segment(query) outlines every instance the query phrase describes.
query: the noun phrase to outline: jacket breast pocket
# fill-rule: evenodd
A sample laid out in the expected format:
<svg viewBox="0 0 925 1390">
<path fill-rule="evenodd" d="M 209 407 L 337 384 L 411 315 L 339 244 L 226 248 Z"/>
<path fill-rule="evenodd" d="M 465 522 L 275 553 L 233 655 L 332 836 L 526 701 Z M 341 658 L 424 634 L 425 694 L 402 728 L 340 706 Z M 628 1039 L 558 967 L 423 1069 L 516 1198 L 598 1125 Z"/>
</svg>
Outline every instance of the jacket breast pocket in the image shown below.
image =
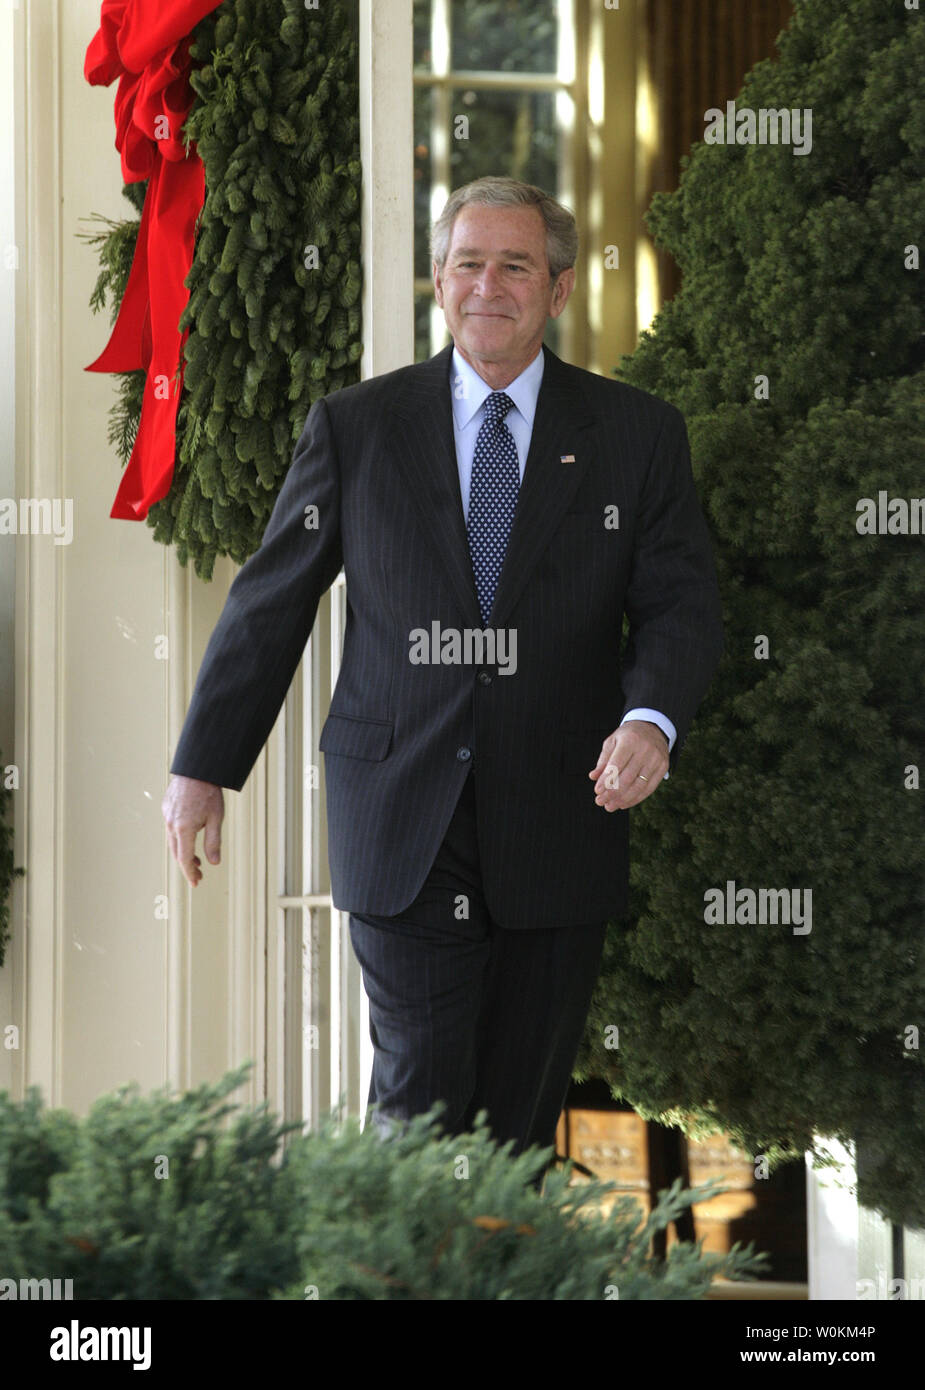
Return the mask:
<svg viewBox="0 0 925 1390">
<path fill-rule="evenodd" d="M 319 747 L 322 752 L 372 761 L 381 761 L 387 756 L 393 735 L 393 722 L 329 714 L 321 731 Z"/>
</svg>

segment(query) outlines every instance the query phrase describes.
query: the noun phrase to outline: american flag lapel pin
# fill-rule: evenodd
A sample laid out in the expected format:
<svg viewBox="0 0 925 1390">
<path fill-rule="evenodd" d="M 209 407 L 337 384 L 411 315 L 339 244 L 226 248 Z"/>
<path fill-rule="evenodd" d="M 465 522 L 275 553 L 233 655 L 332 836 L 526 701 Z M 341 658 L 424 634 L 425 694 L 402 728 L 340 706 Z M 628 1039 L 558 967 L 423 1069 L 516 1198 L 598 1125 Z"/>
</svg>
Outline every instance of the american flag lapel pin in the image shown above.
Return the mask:
<svg viewBox="0 0 925 1390">
<path fill-rule="evenodd" d="M 568 454 L 560 456 L 560 461 L 564 464 L 571 463 L 575 463 L 576 459 L 574 454 Z"/>
</svg>

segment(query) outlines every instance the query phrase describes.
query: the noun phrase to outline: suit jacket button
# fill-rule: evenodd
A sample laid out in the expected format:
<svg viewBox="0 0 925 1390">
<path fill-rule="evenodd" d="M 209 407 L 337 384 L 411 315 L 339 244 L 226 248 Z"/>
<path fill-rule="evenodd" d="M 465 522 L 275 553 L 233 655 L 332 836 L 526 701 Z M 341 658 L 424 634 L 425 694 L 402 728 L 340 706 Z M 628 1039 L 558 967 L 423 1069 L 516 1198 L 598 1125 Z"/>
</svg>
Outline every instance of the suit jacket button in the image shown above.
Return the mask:
<svg viewBox="0 0 925 1390">
<path fill-rule="evenodd" d="M 468 761 L 472 757 L 471 750 L 467 747 L 460 747 L 457 752 L 457 759 L 462 762 Z"/>
<path fill-rule="evenodd" d="M 486 685 L 492 684 L 492 675 L 486 671 L 481 671 L 478 675 L 478 679 L 481 684 Z"/>
</svg>

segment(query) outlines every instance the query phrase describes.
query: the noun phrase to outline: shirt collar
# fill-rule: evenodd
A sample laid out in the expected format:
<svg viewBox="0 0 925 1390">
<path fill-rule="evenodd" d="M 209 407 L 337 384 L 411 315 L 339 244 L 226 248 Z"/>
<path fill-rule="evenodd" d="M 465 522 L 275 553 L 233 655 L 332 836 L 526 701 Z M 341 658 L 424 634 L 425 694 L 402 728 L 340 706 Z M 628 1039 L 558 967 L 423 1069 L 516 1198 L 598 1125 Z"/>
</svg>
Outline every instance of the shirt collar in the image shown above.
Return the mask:
<svg viewBox="0 0 925 1390">
<path fill-rule="evenodd" d="M 451 391 L 454 417 L 457 428 L 461 430 L 469 423 L 493 390 L 454 347 L 452 357 Z M 535 359 L 504 390 L 532 429 L 538 396 L 545 364 L 542 345 Z"/>
</svg>

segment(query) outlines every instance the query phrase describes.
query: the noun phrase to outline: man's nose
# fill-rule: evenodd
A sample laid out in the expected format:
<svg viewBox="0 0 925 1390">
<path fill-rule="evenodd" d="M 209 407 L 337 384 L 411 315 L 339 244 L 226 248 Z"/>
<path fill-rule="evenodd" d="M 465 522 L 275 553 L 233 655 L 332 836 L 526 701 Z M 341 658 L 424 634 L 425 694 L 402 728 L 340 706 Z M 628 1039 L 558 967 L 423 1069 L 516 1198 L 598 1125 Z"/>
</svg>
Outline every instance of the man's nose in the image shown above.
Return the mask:
<svg viewBox="0 0 925 1390">
<path fill-rule="evenodd" d="M 498 267 L 486 262 L 478 276 L 476 285 L 477 291 L 481 298 L 488 299 L 495 297 L 501 292 L 501 273 Z"/>
</svg>

